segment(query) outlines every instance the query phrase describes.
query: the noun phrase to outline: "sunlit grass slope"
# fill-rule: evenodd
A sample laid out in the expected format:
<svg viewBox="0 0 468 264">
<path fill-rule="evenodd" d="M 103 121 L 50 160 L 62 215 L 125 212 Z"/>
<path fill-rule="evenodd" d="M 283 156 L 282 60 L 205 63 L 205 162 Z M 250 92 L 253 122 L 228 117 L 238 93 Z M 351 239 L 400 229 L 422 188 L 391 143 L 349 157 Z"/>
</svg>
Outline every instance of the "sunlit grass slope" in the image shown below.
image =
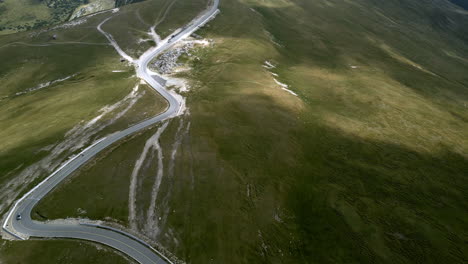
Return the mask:
<svg viewBox="0 0 468 264">
<path fill-rule="evenodd" d="M 68 20 L 72 20 L 78 17 L 130 4 L 137 1 L 94 0 L 2 0 L 0 3 L 0 35 L 10 34 L 33 29 L 46 28 L 59 24 Z"/>
<path fill-rule="evenodd" d="M 467 17 L 454 6 L 444 1 L 279 1 L 223 1 L 221 15 L 202 34 L 217 41 L 214 49 L 201 53 L 200 60 L 193 63 L 193 77 L 199 84 L 188 98 L 191 111 L 190 135 L 176 161 L 176 179 L 166 179 L 171 202 L 161 198 L 161 208 L 169 207 L 166 221 L 161 224 L 165 231 L 158 239 L 177 255 L 191 263 L 386 263 L 460 263 L 467 258 L 465 231 L 467 226 L 466 181 L 468 141 L 467 76 Z M 299 97 L 294 96 L 281 89 L 262 65 L 267 60 L 278 67 L 270 70 Z"/>
<path fill-rule="evenodd" d="M 101 245 L 97 245 L 82 241 L 58 240 L 33 240 L 29 241 L 17 241 L 8 243 L 4 242 L 0 245 L 0 252 L 2 252 L 2 260 L 5 263 L 32 263 L 39 264 L 64 263 L 85 263 L 118 264 L 126 264 L 133 263 L 133 261 L 124 256 L 114 252 L 108 247 Z"/>
<path fill-rule="evenodd" d="M 95 139 L 124 128 L 153 116 L 167 108 L 167 102 L 158 94 L 135 77 L 134 67 L 121 62 L 118 54 L 108 43 L 107 39 L 96 30 L 96 26 L 107 17 L 116 13 L 108 12 L 61 25 L 53 28 L 8 35 L 0 37 L 0 135 L 3 139 L 0 145 L 0 213 L 4 215 L 13 201 L 45 177 L 55 168 L 75 151 L 83 148 Z M 9 249 L 10 242 L 0 242 L 8 246 L 0 248 L 0 262 L 11 260 L 5 250 Z M 35 251 L 41 242 L 31 244 L 28 250 Z M 61 250 L 54 251 L 53 246 L 44 245 L 52 254 Z M 33 261 L 33 258 L 25 258 L 24 262 Z M 92 257 L 83 263 L 92 262 Z"/>
<path fill-rule="evenodd" d="M 60 186 L 42 201 L 38 205 L 34 217 L 39 220 L 73 217 L 86 217 L 92 219 L 111 219 L 121 224 L 128 224 L 128 187 L 134 164 L 144 144 L 143 137 L 139 136 L 134 141 L 118 144 L 104 153 L 100 154 L 96 160 L 72 175 L 67 183 Z M 208 2 L 200 0 L 188 3 L 176 2 L 171 5 L 171 1 L 162 1 L 159 6 L 155 1 L 150 1 L 134 4 L 125 8 L 122 14 L 112 19 L 106 30 L 119 30 L 119 26 L 129 20 L 143 30 L 148 30 L 151 24 L 158 24 L 157 31 L 161 28 L 168 30 L 174 30 L 196 17 L 198 13 L 206 8 Z M 135 43 L 138 36 L 129 37 L 126 27 L 122 27 L 120 31 L 113 35 L 124 46 L 145 48 Z M 67 206 L 56 208 L 63 201 L 67 201 Z M 149 12 L 150 8 L 159 11 L 154 13 Z M 145 132 L 148 138 L 152 135 Z M 160 6 L 160 11 L 155 7 Z M 147 21 L 147 25 L 142 21 Z"/>
<path fill-rule="evenodd" d="M 48 0 L 44 1 L 40 0 L 5 0 L 0 2 L 0 35 L 6 34 L 57 24 L 67 20 L 70 16 L 75 8 L 84 3 L 85 3 L 85 0 Z"/>
<path fill-rule="evenodd" d="M 33 217 L 37 220 L 43 220 L 71 218 L 77 218 L 100 219 L 124 225 L 128 225 L 128 188 L 134 165 L 147 139 L 155 132 L 153 128 L 142 132 L 112 146 L 104 152 L 99 154 L 94 160 L 74 173 L 70 178 L 39 203 L 33 213 Z M 59 206 L 62 204 L 66 204 L 66 206 Z"/>
<path fill-rule="evenodd" d="M 221 14 L 198 34 L 214 40 L 214 47 L 197 50 L 188 63 L 193 71 L 181 75 L 192 80 L 192 90 L 187 93 L 189 115 L 171 121 L 160 139 L 164 165 L 155 211 L 158 221 L 151 228 L 158 234 L 151 237 L 187 263 L 463 263 L 468 257 L 465 231 L 467 226 L 466 181 L 468 141 L 467 79 L 468 65 L 467 31 L 468 19 L 464 11 L 447 1 L 299 0 L 221 0 Z M 49 206 L 68 196 L 72 188 L 101 174 L 115 162 L 123 170 L 102 178 L 103 182 L 114 184 L 113 175 L 118 175 L 120 187 L 108 196 L 128 195 L 128 179 L 132 163 L 140 157 L 144 142 L 151 134 L 147 132 L 101 157 L 100 163 L 86 168 L 67 185 L 51 194 Z M 47 216 L 77 216 L 78 208 L 87 209 L 92 217 L 112 216 L 125 225 L 125 211 L 111 210 L 124 206 L 122 199 L 100 201 L 94 193 L 81 203 L 74 202 L 72 207 L 56 215 L 54 208 L 43 204 L 37 210 Z M 139 176 L 145 184 L 138 188 L 138 211 L 146 212 L 153 183 L 159 169 L 154 152 Z M 149 236 L 146 219 L 137 219 L 142 235 Z M 171 157 L 177 141 L 181 142 L 171 171 Z M 179 127 L 187 128 L 188 134 L 181 134 Z"/>
<path fill-rule="evenodd" d="M 148 35 L 151 26 L 155 26 L 155 30 L 163 39 L 171 33 L 187 24 L 201 12 L 206 9 L 207 4 L 207 0 L 178 1 L 161 0 L 149 0 L 137 3 L 128 6 L 111 19 L 112 23 L 105 24 L 103 28 L 114 36 L 119 45 L 130 55 L 136 58 L 150 47 L 155 45 L 153 38 Z"/>
</svg>

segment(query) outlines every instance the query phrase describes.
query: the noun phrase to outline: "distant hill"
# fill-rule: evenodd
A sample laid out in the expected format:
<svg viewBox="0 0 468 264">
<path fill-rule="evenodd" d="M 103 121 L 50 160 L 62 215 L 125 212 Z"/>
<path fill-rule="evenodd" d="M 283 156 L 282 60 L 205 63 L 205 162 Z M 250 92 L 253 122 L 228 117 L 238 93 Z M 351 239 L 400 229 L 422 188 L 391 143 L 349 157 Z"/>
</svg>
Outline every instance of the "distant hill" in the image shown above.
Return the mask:
<svg viewBox="0 0 468 264">
<path fill-rule="evenodd" d="M 6 34 L 37 28 L 48 25 L 59 23 L 68 19 L 74 10 L 79 6 L 90 1 L 88 0 L 4 0 L 0 2 L 0 34 Z"/>
<path fill-rule="evenodd" d="M 53 25 L 81 16 L 115 7 L 121 6 L 142 0 L 0 0 L 0 35 L 13 33 Z"/>
</svg>

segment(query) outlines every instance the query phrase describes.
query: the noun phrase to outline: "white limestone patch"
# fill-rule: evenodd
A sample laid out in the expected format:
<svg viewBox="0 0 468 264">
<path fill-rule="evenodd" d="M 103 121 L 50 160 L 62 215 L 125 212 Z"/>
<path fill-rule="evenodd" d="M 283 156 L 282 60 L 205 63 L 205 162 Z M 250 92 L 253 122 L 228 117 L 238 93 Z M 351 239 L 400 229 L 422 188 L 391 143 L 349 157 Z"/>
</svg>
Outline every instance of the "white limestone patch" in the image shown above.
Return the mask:
<svg viewBox="0 0 468 264">
<path fill-rule="evenodd" d="M 137 44 L 139 44 L 150 41 L 152 39 L 143 39 L 141 38 L 137 40 Z"/>
<path fill-rule="evenodd" d="M 115 6 L 115 1 L 113 0 L 99 0 L 97 1 L 90 1 L 90 3 L 83 5 L 82 5 L 75 9 L 69 20 L 71 20 L 84 16 L 88 15 L 105 10 L 111 9 Z"/>
<path fill-rule="evenodd" d="M 81 208 L 77 208 L 77 214 L 82 215 L 84 215 L 88 212 L 86 210 Z"/>
<path fill-rule="evenodd" d="M 102 33 L 108 40 L 110 43 L 123 59 L 127 60 L 128 62 L 132 64 L 136 64 L 138 60 L 133 59 L 133 58 L 123 51 L 117 43 L 111 34 L 106 32 L 103 30 L 102 29 L 102 25 L 112 18 L 113 17 L 108 17 L 100 23 L 97 27 L 98 31 Z"/>
<path fill-rule="evenodd" d="M 129 100 L 131 100 L 129 104 L 130 108 L 137 101 L 133 100 L 137 97 L 139 87 L 138 83 L 127 96 L 120 101 L 112 105 L 108 105 L 103 107 L 99 111 L 101 114 L 97 116 L 88 122 L 84 127 L 85 129 L 90 127 L 96 123 L 98 121 L 104 116 L 120 107 Z M 120 113 L 116 116 L 121 116 L 125 113 Z"/>
<path fill-rule="evenodd" d="M 15 95 L 17 96 L 25 94 L 31 92 L 39 90 L 50 86 L 57 83 L 65 81 L 77 75 L 77 73 L 66 77 L 40 84 L 34 87 L 21 92 L 17 92 Z"/>
<path fill-rule="evenodd" d="M 176 73 L 187 72 L 191 70 L 191 67 L 185 66 L 187 65 L 184 65 L 176 67 L 173 71 L 173 73 Z"/>
<path fill-rule="evenodd" d="M 263 67 L 269 69 L 273 69 L 277 67 L 274 65 L 269 61 L 265 61 Z"/>
<path fill-rule="evenodd" d="M 161 127 L 159 127 L 155 134 L 147 140 L 140 156 L 136 162 L 131 176 L 131 180 L 129 188 L 129 217 L 130 227 L 133 231 L 137 229 L 137 225 L 136 212 L 137 214 L 136 205 L 137 207 L 136 200 L 137 186 L 138 176 L 140 169 L 147 158 L 148 151 L 151 149 L 158 149 L 158 155 L 160 159 L 160 163 L 158 165 L 158 174 L 161 173 L 162 178 L 162 153 L 161 148 L 159 145 L 159 138 L 167 126 L 169 122 L 165 122 Z"/>
<path fill-rule="evenodd" d="M 81 18 L 83 19 L 78 19 L 65 23 L 64 24 L 53 27 L 51 30 L 61 29 L 65 29 L 70 28 L 83 24 L 87 22 L 87 19 L 85 18 Z"/>
<path fill-rule="evenodd" d="M 280 82 L 275 78 L 273 78 L 276 84 L 278 84 L 282 89 L 291 94 L 295 96 L 299 96 L 297 94 L 289 89 L 288 90 L 289 86 L 288 85 Z"/>
<path fill-rule="evenodd" d="M 175 161 L 177 152 L 182 142 L 182 141 L 186 134 L 188 134 L 190 127 L 191 123 L 189 121 L 185 129 L 183 131 L 182 129 L 184 125 L 184 119 L 180 117 L 179 125 L 177 131 L 175 135 L 175 139 L 173 144 L 170 158 L 168 168 L 168 177 L 173 177 L 174 173 Z"/>
<path fill-rule="evenodd" d="M 208 46 L 213 42 L 210 40 L 203 39 L 201 40 L 192 40 L 186 41 L 186 43 L 190 43 L 196 45 L 204 46 L 204 47 Z"/>
<path fill-rule="evenodd" d="M 163 161 L 163 152 L 159 142 L 159 138 L 166 128 L 170 122 L 167 121 L 158 129 L 155 136 L 158 138 L 158 140 L 155 140 L 153 146 L 157 152 L 158 160 L 158 169 L 154 183 L 152 189 L 151 196 L 150 205 L 147 211 L 146 232 L 152 234 L 152 237 L 156 236 L 159 232 L 157 224 L 161 219 L 161 217 L 156 219 L 155 211 L 156 207 L 156 202 L 158 197 L 159 189 L 162 181 L 164 168 Z"/>
<path fill-rule="evenodd" d="M 148 33 L 152 38 L 156 44 L 157 45 L 159 45 L 161 43 L 161 39 L 160 35 L 157 34 L 155 30 L 155 26 L 153 26 L 152 28 L 151 26 L 149 33 Z"/>
<path fill-rule="evenodd" d="M 284 88 L 288 88 L 289 86 L 286 84 L 280 82 L 275 78 L 273 78 L 275 82 L 275 83 Z"/>
<path fill-rule="evenodd" d="M 165 75 L 164 78 L 165 79 L 167 80 L 166 85 L 168 87 L 174 86 L 177 90 L 179 92 L 188 92 L 190 88 L 190 87 L 187 80 L 182 78 L 170 77 L 172 76 Z"/>
<path fill-rule="evenodd" d="M 277 67 L 271 62 L 267 60 L 264 63 L 262 66 L 267 69 L 270 74 L 275 77 L 273 79 L 275 83 L 281 87 L 281 89 L 295 96 L 299 96 L 296 93 L 291 90 L 290 90 L 288 85 L 279 81 L 275 78 L 280 76 L 276 73 L 269 71 L 271 70 Z"/>
<path fill-rule="evenodd" d="M 283 47 L 285 46 L 279 43 L 279 42 L 274 35 L 270 32 L 266 30 L 264 30 L 264 32 L 273 44 L 279 47 Z"/>
<path fill-rule="evenodd" d="M 263 16 L 263 15 L 258 12 L 258 11 L 253 8 L 250 8 L 250 12 L 251 11 L 258 15 Z"/>
</svg>

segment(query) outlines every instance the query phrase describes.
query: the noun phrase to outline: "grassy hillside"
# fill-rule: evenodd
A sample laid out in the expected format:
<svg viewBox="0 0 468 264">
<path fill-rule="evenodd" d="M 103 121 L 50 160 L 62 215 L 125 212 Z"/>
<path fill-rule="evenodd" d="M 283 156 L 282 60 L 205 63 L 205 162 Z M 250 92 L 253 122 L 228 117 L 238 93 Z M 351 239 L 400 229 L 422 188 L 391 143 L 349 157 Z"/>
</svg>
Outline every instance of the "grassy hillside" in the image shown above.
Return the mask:
<svg viewBox="0 0 468 264">
<path fill-rule="evenodd" d="M 242 1 L 223 3 L 222 14 L 205 34 L 218 40 L 218 46 L 194 64 L 194 79 L 202 82 L 191 98 L 192 108 L 190 145 L 182 149 L 178 178 L 174 180 L 169 207 L 176 210 L 162 227 L 172 236 L 160 236 L 177 252 L 192 263 L 216 262 L 231 263 L 460 263 L 467 258 L 465 229 L 467 225 L 466 187 L 467 153 L 467 94 L 467 17 L 448 2 L 408 1 Z M 271 70 L 299 96 L 295 97 L 281 91 L 262 66 L 267 59 L 278 67 Z M 195 184 L 183 177 L 191 170 L 183 164 L 194 163 Z"/>
<path fill-rule="evenodd" d="M 2 0 L 0 3 L 0 35 L 9 34 L 34 29 L 49 27 L 76 18 L 116 7 L 120 7 L 132 3 L 140 2 L 141 0 L 71 0 Z"/>
<path fill-rule="evenodd" d="M 77 18 L 91 14 L 104 10 L 106 10 L 114 8 L 116 4 L 114 0 L 86 0 L 88 1 L 84 1 L 84 4 L 75 8 L 68 20 L 72 20 Z"/>
<path fill-rule="evenodd" d="M 101 219 L 111 221 L 123 225 L 128 225 L 128 187 L 133 168 L 137 158 L 146 141 L 151 135 L 155 133 L 155 127 L 142 132 L 125 140 L 126 141 L 114 145 L 102 153 L 94 160 L 71 175 L 69 179 L 57 188 L 53 193 L 42 200 L 33 213 L 33 219 L 40 220 L 61 219 L 70 217 L 77 218 Z M 93 195 L 84 195 L 83 190 L 87 190 L 87 193 Z M 66 206 L 59 205 L 66 201 Z"/>
<path fill-rule="evenodd" d="M 77 263 L 126 264 L 133 263 L 130 259 L 117 253 L 106 247 L 85 242 L 80 241 L 58 240 L 31 240 L 29 241 L 3 242 L 0 243 L 0 251 L 2 254 L 1 258 L 2 262 L 7 264 L 12 263 L 33 263 L 40 264 L 63 263 Z"/>
<path fill-rule="evenodd" d="M 73 10 L 82 4 L 88 2 L 88 0 L 5 0 L 0 2 L 0 34 L 7 34 L 41 27 L 56 24 L 65 21 L 72 14 Z"/>
<path fill-rule="evenodd" d="M 167 0 L 163 1 L 144 1 L 133 4 L 124 9 L 117 15 L 111 19 L 112 23 L 104 24 L 103 29 L 112 34 L 123 50 L 135 58 L 139 56 L 150 47 L 155 45 L 153 39 L 147 34 L 151 26 L 155 25 L 157 33 L 164 38 L 177 29 L 188 23 L 203 10 L 207 4 L 207 0 L 194 0 L 189 2 L 183 1 L 172 1 Z M 160 8 L 155 7 L 155 3 L 160 3 L 156 6 Z"/>
<path fill-rule="evenodd" d="M 169 207 L 166 223 L 161 224 L 165 231 L 160 237 L 177 254 L 191 263 L 219 262 L 234 263 L 461 263 L 467 256 L 465 229 L 467 225 L 467 207 L 462 201 L 466 200 L 467 142 L 467 57 L 466 32 L 467 18 L 446 2 L 412 1 L 313 1 L 246 1 L 223 3 L 222 14 L 204 34 L 217 40 L 215 49 L 202 55 L 200 62 L 194 62 L 194 78 L 202 83 L 190 98 L 192 115 L 189 145 L 181 148 L 175 179 L 167 179 L 169 198 L 160 197 L 161 208 Z M 280 89 L 261 65 L 267 60 L 278 66 L 271 70 L 299 96 L 295 97 Z M 186 179 L 192 172 L 195 180 Z"/>
<path fill-rule="evenodd" d="M 467 200 L 468 142 L 468 44 L 468 17 L 465 11 L 448 1 L 391 0 L 387 1 L 365 0 L 344 1 L 334 0 L 221 0 L 221 14 L 198 34 L 214 40 L 214 47 L 197 50 L 192 58 L 186 60 L 192 71 L 181 75 L 192 80 L 192 90 L 187 93 L 189 114 L 169 122 L 158 143 L 162 149 L 163 167 L 159 166 L 157 150 L 153 149 L 143 161 L 138 180 L 136 227 L 142 234 L 151 238 L 188 263 L 464 263 L 468 258 L 467 238 L 468 214 Z M 86 190 L 82 184 L 112 167 L 122 168 L 122 173 L 107 175 L 98 180 L 99 187 L 116 181 L 111 175 L 119 175 L 119 187 L 114 191 L 127 198 L 132 163 L 142 157 L 144 144 L 156 128 L 100 157 L 99 164 L 86 167 L 69 185 L 57 190 L 37 210 L 48 216 L 54 215 L 55 208 L 49 205 L 73 198 L 69 195 L 72 185 Z M 125 224 L 125 211 L 111 211 L 124 206 L 122 199 L 102 199 L 103 190 L 91 190 L 83 203 L 70 202 L 71 207 L 56 217 L 74 216 L 80 207 L 93 217 L 113 216 Z M 148 211 L 153 186 L 158 186 L 154 212 Z M 147 216 L 155 213 L 155 222 Z"/>
<path fill-rule="evenodd" d="M 119 13 L 106 12 L 102 14 L 80 19 L 50 28 L 1 36 L 0 41 L 0 107 L 0 135 L 5 138 L 0 145 L 0 215 L 4 216 L 12 202 L 49 174 L 55 168 L 74 153 L 85 147 L 94 140 L 153 116 L 166 108 L 167 102 L 158 94 L 135 77 L 134 67 L 121 62 L 118 53 L 108 43 L 106 38 L 96 30 L 96 26 L 108 17 Z M 0 251 L 0 263 L 10 263 L 12 258 L 22 250 L 27 251 L 23 259 L 17 260 L 23 263 L 35 263 L 38 252 L 47 251 L 48 255 L 42 260 L 46 262 L 48 256 L 57 254 L 59 259 L 66 254 L 73 263 L 88 263 L 94 260 L 102 260 L 103 252 L 97 253 L 91 247 L 76 254 L 69 254 L 70 249 L 79 244 L 73 242 L 58 248 L 56 243 L 41 244 L 42 242 L 29 243 L 23 247 L 16 243 L 2 241 Z M 157 11 L 159 1 L 153 1 L 153 6 Z M 122 261 L 118 255 L 113 260 Z"/>
</svg>

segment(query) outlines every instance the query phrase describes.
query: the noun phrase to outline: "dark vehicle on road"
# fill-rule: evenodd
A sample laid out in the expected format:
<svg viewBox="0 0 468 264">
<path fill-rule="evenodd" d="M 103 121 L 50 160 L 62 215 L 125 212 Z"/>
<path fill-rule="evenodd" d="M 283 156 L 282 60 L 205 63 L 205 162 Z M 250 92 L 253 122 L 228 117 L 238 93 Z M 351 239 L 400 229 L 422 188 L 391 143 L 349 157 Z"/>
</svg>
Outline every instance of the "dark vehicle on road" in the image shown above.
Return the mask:
<svg viewBox="0 0 468 264">
<path fill-rule="evenodd" d="M 177 36 L 175 35 L 173 35 L 169 38 L 168 43 L 172 42 L 173 38 Z"/>
<path fill-rule="evenodd" d="M 20 218 L 22 218 L 20 214 L 19 213 L 16 217 L 16 221 L 17 219 L 18 221 L 22 219 Z"/>
</svg>

